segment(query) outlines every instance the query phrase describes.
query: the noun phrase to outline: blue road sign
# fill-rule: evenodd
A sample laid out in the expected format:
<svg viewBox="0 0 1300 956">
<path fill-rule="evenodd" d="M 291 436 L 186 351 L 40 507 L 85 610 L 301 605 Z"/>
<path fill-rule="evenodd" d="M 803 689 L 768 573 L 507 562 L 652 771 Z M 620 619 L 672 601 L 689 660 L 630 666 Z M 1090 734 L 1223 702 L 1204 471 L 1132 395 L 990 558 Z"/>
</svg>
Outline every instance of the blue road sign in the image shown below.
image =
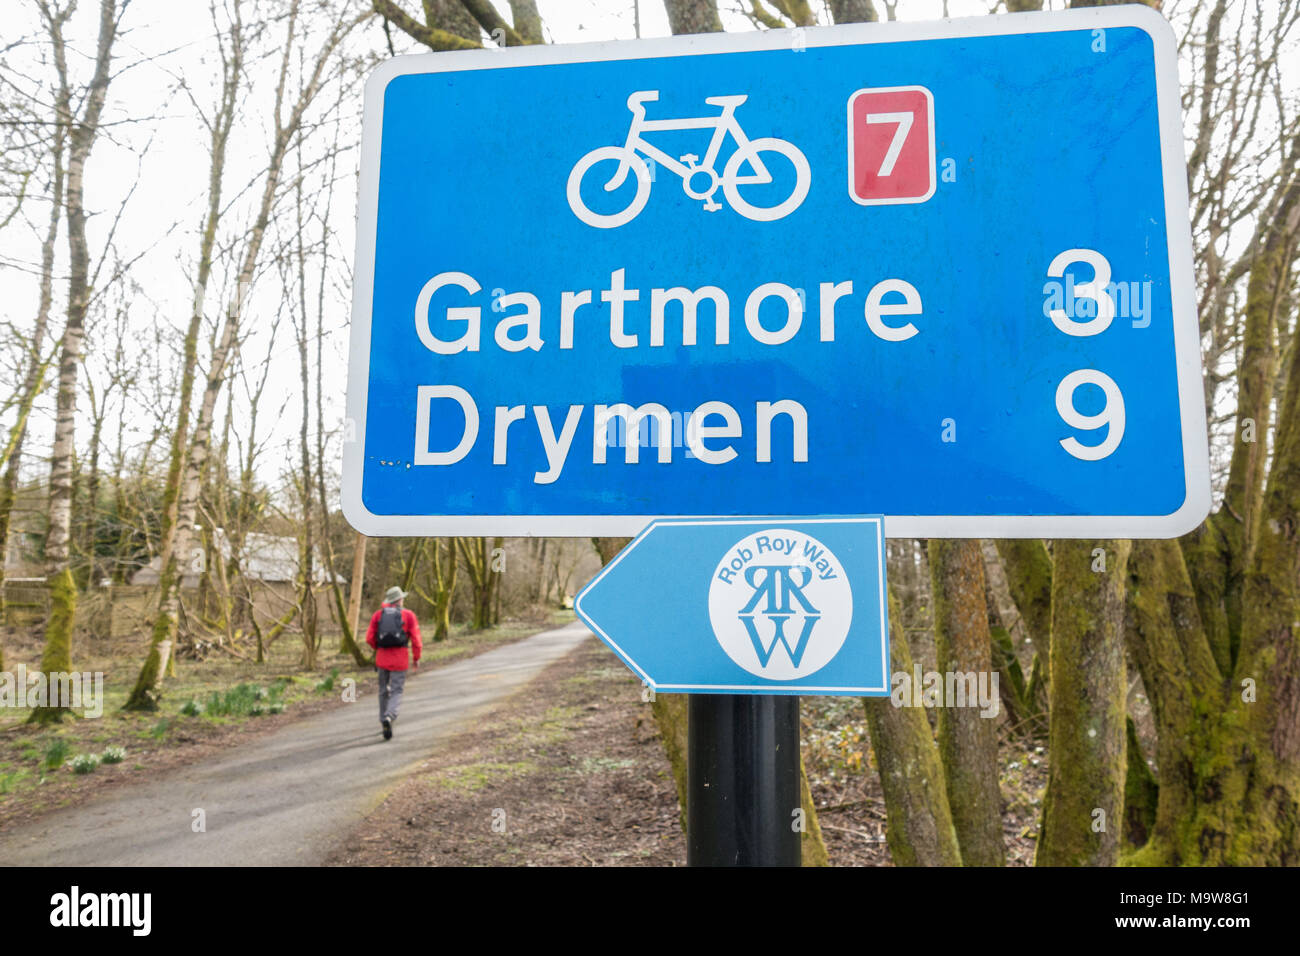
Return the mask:
<svg viewBox="0 0 1300 956">
<path fill-rule="evenodd" d="M 650 687 L 665 692 L 889 696 L 889 661 L 883 518 L 870 517 L 655 520 L 581 591 L 574 602 L 577 615 Z"/>
<path fill-rule="evenodd" d="M 343 484 L 344 513 L 366 534 L 633 534 L 656 516 L 883 513 L 891 536 L 1174 536 L 1195 527 L 1209 510 L 1209 476 L 1174 34 L 1160 15 L 1143 7 L 1106 7 L 1052 13 L 398 57 L 379 68 L 367 83 Z"/>
</svg>

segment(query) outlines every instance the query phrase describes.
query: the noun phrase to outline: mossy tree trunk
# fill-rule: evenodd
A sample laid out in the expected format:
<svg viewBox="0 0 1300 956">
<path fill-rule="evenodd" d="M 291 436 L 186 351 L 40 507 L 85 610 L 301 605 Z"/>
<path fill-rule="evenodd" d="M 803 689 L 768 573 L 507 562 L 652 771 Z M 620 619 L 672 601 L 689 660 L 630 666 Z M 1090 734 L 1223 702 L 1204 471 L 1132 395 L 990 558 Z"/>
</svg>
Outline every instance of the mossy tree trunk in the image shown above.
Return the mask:
<svg viewBox="0 0 1300 956">
<path fill-rule="evenodd" d="M 679 820 L 684 834 L 687 827 L 688 761 L 688 696 L 680 694 L 654 694 L 650 700 L 651 712 L 659 733 L 661 743 L 671 768 L 679 804 Z"/>
<path fill-rule="evenodd" d="M 1226 672 L 1218 666 L 1209 634 L 1202 624 L 1195 590 L 1176 542 L 1141 543 L 1134 552 L 1142 557 L 1130 573 L 1129 642 L 1147 688 L 1157 726 L 1158 787 L 1155 818 L 1147 843 L 1130 858 L 1139 865 L 1295 865 L 1300 863 L 1300 645 L 1294 629 L 1297 610 L 1296 577 L 1300 570 L 1295 538 L 1300 522 L 1300 456 L 1294 419 L 1297 383 L 1294 378 L 1288 391 L 1272 484 L 1265 505 L 1267 515 L 1244 586 L 1241 640 L 1235 664 Z"/>
<path fill-rule="evenodd" d="M 432 592 L 426 592 L 417 581 L 414 585 L 419 596 L 431 606 L 434 624 L 432 641 L 437 642 L 445 641 L 449 635 L 451 627 L 450 612 L 454 594 L 458 568 L 458 538 L 430 538 L 420 543 L 419 547 L 427 558 L 432 576 Z"/>
<path fill-rule="evenodd" d="M 938 713 L 938 743 L 943 766 L 950 810 L 964 863 L 969 866 L 1002 866 L 1005 861 L 998 776 L 999 766 L 995 720 L 982 715 L 977 690 L 979 680 L 989 680 L 993 667 L 983 557 L 977 539 L 931 539 L 928 546 L 932 583 L 934 629 L 939 673 L 956 675 L 956 681 L 969 696 L 965 701 L 946 700 Z"/>
<path fill-rule="evenodd" d="M 51 609 L 45 632 L 45 640 L 40 667 L 43 674 L 67 674 L 72 672 L 71 644 L 76 604 L 76 585 L 70 568 L 64 567 L 62 571 L 52 575 L 49 580 Z M 28 720 L 32 723 L 51 723 L 61 721 L 70 711 L 60 703 L 47 700 L 33 708 Z M 53 680 L 46 684 L 51 691 L 57 685 Z"/>
<path fill-rule="evenodd" d="M 1244 331 L 1236 383 L 1238 400 L 1234 447 L 1221 506 L 1201 527 L 1183 540 L 1183 551 L 1192 583 L 1195 588 L 1202 629 L 1220 672 L 1230 673 L 1239 650 L 1243 620 L 1243 594 L 1251 550 L 1258 537 L 1271 412 L 1277 380 L 1277 345 L 1278 317 L 1291 271 L 1295 226 L 1286 227 L 1300 204 L 1295 186 L 1282 198 L 1276 219 L 1252 265 L 1247 283 Z"/>
<path fill-rule="evenodd" d="M 537 7 L 536 0 L 509 0 L 509 5 L 514 23 L 514 27 L 524 44 L 540 44 L 544 42 L 542 27 L 542 21 Z"/>
<path fill-rule="evenodd" d="M 1143 680 L 1157 729 L 1156 760 L 1160 776 L 1155 815 L 1144 851 L 1134 862 L 1175 862 L 1174 846 L 1196 800 L 1198 753 L 1211 738 L 1223 682 L 1201 625 L 1195 593 L 1177 541 L 1135 541 L 1128 568 L 1126 635 L 1128 645 Z"/>
<path fill-rule="evenodd" d="M 1300 220 L 1300 180 L 1293 165 L 1261 207 L 1269 211 L 1238 264 L 1247 280 L 1237 384 L 1237 408 L 1230 469 L 1219 510 L 1197 531 L 1180 541 L 1137 544 L 1130 579 L 1128 642 L 1142 674 L 1157 725 L 1158 798 L 1150 839 L 1132 858 L 1133 863 L 1160 865 L 1295 865 L 1300 862 L 1300 641 L 1296 633 L 1300 558 L 1300 374 L 1294 345 L 1284 353 L 1278 344 L 1293 287 Z M 1277 414 L 1269 463 L 1270 409 L 1275 401 Z M 1220 42 L 1216 24 L 1205 40 L 1213 48 Z M 1300 139 L 1292 139 L 1290 156 L 1300 151 Z"/>
<path fill-rule="evenodd" d="M 815 805 L 802 757 L 800 763 L 800 800 L 804 815 L 804 828 L 801 832 L 801 867 L 824 867 L 830 865 L 829 856 L 825 843 L 818 817 L 815 811 Z"/>
<path fill-rule="evenodd" d="M 1126 779 L 1125 783 L 1123 845 L 1127 850 L 1143 846 L 1148 842 L 1155 821 L 1159 788 L 1152 773 L 1143 756 L 1134 721 L 1130 716 L 1126 721 Z"/>
<path fill-rule="evenodd" d="M 887 819 L 886 836 L 892 859 L 898 866 L 960 866 L 962 859 L 949 805 L 942 762 L 923 707 L 895 707 L 890 698 L 867 698 L 864 703 L 871 743 L 886 805 Z M 903 630 L 898 602 L 891 591 L 889 599 L 891 673 L 913 673 L 910 649 Z"/>
<path fill-rule="evenodd" d="M 487 538 L 456 538 L 471 586 L 471 626 L 476 630 L 486 629 L 492 625 L 492 603 L 494 580 L 497 573 L 493 568 L 494 558 Z"/>
<path fill-rule="evenodd" d="M 435 598 L 434 602 L 435 614 L 435 625 L 434 642 L 445 641 L 450 634 L 451 626 L 450 613 L 455 590 L 458 567 L 458 555 L 454 538 L 441 541 L 436 539 L 431 542 L 431 554 L 430 558 L 434 572 Z"/>
<path fill-rule="evenodd" d="M 1259 357 L 1254 366 L 1244 367 L 1233 462 L 1222 508 L 1201 531 L 1178 546 L 1162 542 L 1140 548 L 1144 559 L 1131 574 L 1139 588 L 1130 604 L 1130 642 L 1150 697 L 1159 730 L 1157 812 L 1150 840 L 1132 859 L 1136 864 L 1293 865 L 1300 863 L 1300 646 L 1295 623 L 1300 607 L 1300 534 L 1300 376 L 1293 348 L 1287 365 L 1275 432 L 1275 452 L 1266 487 L 1262 475 L 1262 432 L 1247 433 L 1244 411 L 1263 415 L 1273 387 L 1264 384 L 1271 361 Z M 1273 339 L 1281 292 L 1290 286 L 1300 208 L 1300 182 L 1294 182 L 1278 203 L 1274 231 L 1262 244 L 1248 284 L 1245 340 Z M 1239 582 L 1234 568 L 1242 568 L 1239 600 L 1231 597 Z"/>
<path fill-rule="evenodd" d="M 1053 866 L 1113 865 L 1118 859 L 1123 822 L 1123 803 L 1126 769 L 1126 675 L 1124 645 L 1124 604 L 1129 541 L 1059 540 L 1053 545 L 1052 606 L 1052 639 L 1050 671 L 1049 771 L 1035 864 Z"/>
</svg>

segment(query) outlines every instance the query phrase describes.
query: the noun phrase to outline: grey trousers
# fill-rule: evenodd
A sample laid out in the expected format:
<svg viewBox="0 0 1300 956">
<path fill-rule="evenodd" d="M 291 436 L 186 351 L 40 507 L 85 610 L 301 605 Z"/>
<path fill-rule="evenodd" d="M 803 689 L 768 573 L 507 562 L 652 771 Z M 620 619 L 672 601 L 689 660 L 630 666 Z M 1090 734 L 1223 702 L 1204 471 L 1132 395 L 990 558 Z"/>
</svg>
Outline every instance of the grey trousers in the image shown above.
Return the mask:
<svg viewBox="0 0 1300 956">
<path fill-rule="evenodd" d="M 400 706 L 404 685 L 407 675 L 407 671 L 390 671 L 380 668 L 378 672 L 379 686 L 379 705 L 381 722 L 386 719 L 397 717 Z"/>
</svg>

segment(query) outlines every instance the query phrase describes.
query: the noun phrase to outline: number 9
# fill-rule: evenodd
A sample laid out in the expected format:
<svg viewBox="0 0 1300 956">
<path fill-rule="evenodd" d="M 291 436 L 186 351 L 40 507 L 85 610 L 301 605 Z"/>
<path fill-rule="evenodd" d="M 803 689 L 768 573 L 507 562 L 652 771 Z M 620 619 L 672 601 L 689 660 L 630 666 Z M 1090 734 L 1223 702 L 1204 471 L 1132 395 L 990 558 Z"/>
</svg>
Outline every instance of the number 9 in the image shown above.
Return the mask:
<svg viewBox="0 0 1300 956">
<path fill-rule="evenodd" d="M 1060 444 L 1068 454 L 1080 460 L 1095 461 L 1109 457 L 1121 443 L 1125 428 L 1125 406 L 1119 387 L 1108 375 L 1093 369 L 1081 369 L 1067 375 L 1057 387 L 1055 400 L 1058 413 L 1068 426 L 1089 432 L 1109 425 L 1106 437 L 1099 445 L 1085 446 L 1072 436 L 1062 440 Z M 1106 402 L 1102 410 L 1094 415 L 1082 414 L 1074 405 L 1074 394 L 1080 386 L 1088 384 L 1098 386 L 1104 391 Z"/>
</svg>

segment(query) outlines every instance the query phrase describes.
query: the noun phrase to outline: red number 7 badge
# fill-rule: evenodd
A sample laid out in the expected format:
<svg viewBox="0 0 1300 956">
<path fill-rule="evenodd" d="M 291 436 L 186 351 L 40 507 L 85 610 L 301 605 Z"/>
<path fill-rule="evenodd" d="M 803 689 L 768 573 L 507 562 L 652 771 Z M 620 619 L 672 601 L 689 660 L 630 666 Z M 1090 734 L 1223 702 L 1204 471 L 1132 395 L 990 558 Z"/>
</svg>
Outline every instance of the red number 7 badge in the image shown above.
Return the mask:
<svg viewBox="0 0 1300 956">
<path fill-rule="evenodd" d="M 861 205 L 920 203 L 929 199 L 935 191 L 935 145 L 933 96 L 929 90 L 920 86 L 858 89 L 848 100 L 848 187 L 851 198 Z"/>
</svg>

